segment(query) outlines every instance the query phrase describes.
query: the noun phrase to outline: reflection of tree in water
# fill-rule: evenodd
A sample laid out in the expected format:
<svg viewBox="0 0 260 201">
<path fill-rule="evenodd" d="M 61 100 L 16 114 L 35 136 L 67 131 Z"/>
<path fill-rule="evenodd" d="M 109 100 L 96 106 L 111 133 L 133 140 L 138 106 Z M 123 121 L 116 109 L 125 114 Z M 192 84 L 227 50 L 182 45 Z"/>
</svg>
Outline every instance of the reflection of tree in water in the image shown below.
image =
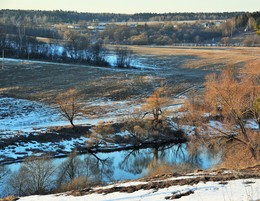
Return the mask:
<svg viewBox="0 0 260 201">
<path fill-rule="evenodd" d="M 119 163 L 119 168 L 127 172 L 129 172 L 135 175 L 138 174 L 142 173 L 142 172 L 148 165 L 152 158 L 150 149 L 141 149 L 137 150 L 132 150 L 127 153 L 127 151 L 123 161 Z"/>
<path fill-rule="evenodd" d="M 175 158 L 184 157 L 184 153 L 181 149 L 181 144 L 180 144 L 177 149 L 172 148 L 178 145 L 173 145 L 150 148 L 146 149 L 132 150 L 126 153 L 123 161 L 119 163 L 119 168 L 127 172 L 129 172 L 135 175 L 138 174 L 142 173 L 143 170 L 149 168 L 149 169 L 159 165 L 163 162 L 167 161 L 169 156 L 169 152 L 171 155 L 171 151 L 177 157 Z"/>
<path fill-rule="evenodd" d="M 194 166 L 194 168 L 204 168 L 211 165 L 211 161 L 214 161 L 219 162 L 221 159 L 221 152 L 218 150 L 208 148 L 198 142 L 192 142 L 194 143 L 189 143 L 186 145 L 186 149 L 188 153 L 186 161 Z"/>
<path fill-rule="evenodd" d="M 141 174 L 144 170 L 148 169 L 150 171 L 157 169 L 161 166 L 168 166 L 168 170 L 172 172 L 176 172 L 180 168 L 186 169 L 187 171 L 191 171 L 198 168 L 203 168 L 206 160 L 211 161 L 215 155 L 209 151 L 205 151 L 204 147 L 199 147 L 193 148 L 193 145 L 181 144 L 176 145 L 170 145 L 145 149 L 133 150 L 126 152 L 124 160 L 119 163 L 119 167 L 120 169 L 133 174 Z M 210 164 L 210 162 L 207 163 Z"/>
<path fill-rule="evenodd" d="M 177 144 L 179 145 L 174 144 L 170 144 L 172 145 L 169 145 L 158 147 L 153 148 L 153 157 L 148 166 L 149 170 L 155 169 L 156 168 L 163 164 L 163 165 L 167 164 L 170 165 L 176 163 L 177 161 L 181 161 L 181 162 L 185 160 L 185 155 L 182 144 Z"/>
<path fill-rule="evenodd" d="M 198 168 L 206 168 L 210 167 L 211 162 L 215 154 L 208 151 L 194 143 L 187 144 L 177 144 L 136 150 L 124 151 L 120 153 L 123 154 L 123 160 L 120 161 L 117 168 L 134 175 L 141 174 L 147 172 L 157 174 L 164 174 L 176 172 L 178 173 L 182 173 L 186 171 L 192 171 Z M 68 183 L 74 179 L 82 176 L 86 178 L 89 185 L 94 184 L 98 184 L 114 180 L 115 164 L 114 157 L 103 158 L 93 152 L 83 157 L 74 155 L 72 155 L 59 167 L 60 173 L 58 179 L 60 185 Z"/>
<path fill-rule="evenodd" d="M 113 165 L 113 158 L 109 158 L 103 159 L 99 158 L 97 155 L 92 153 L 91 155 L 86 155 L 84 159 L 83 158 L 84 162 L 88 168 L 89 176 L 89 178 L 92 182 L 97 183 L 101 183 L 105 181 L 113 181 L 113 176 L 115 168 Z"/>
<path fill-rule="evenodd" d="M 86 178 L 87 182 L 89 185 L 102 183 L 104 181 L 112 181 L 112 177 L 114 173 L 113 159 L 109 158 L 103 159 L 99 158 L 96 154 L 85 155 L 84 158 L 78 156 L 74 153 L 73 152 L 59 167 L 59 172 L 57 176 L 57 182 L 58 186 L 64 186 L 64 185 L 69 183 L 78 178 Z"/>
</svg>

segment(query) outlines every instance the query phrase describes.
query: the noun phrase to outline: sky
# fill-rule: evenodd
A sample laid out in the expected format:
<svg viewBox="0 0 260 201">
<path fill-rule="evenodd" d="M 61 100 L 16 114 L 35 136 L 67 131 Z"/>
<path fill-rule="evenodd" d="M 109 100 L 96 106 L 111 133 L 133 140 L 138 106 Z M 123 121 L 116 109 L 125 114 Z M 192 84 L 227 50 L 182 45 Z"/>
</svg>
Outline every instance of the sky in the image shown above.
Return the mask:
<svg viewBox="0 0 260 201">
<path fill-rule="evenodd" d="M 0 0 L 0 9 L 6 9 L 41 10 L 62 10 L 67 11 L 90 12 L 95 12 L 102 13 L 100 12 L 117 13 L 126 13 L 130 14 L 144 12 L 160 13 L 175 12 L 224 12 L 243 11 L 247 11 L 251 12 L 256 11 L 260 11 L 260 0 Z"/>
</svg>

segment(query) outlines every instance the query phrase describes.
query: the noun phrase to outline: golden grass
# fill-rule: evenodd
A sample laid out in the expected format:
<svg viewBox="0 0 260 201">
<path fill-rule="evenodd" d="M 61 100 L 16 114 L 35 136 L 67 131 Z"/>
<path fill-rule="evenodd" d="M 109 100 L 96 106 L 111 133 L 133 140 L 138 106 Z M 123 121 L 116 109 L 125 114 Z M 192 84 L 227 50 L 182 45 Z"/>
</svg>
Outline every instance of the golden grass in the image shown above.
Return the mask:
<svg viewBox="0 0 260 201">
<path fill-rule="evenodd" d="M 143 71 L 121 70 L 113 70 L 105 68 L 99 68 L 88 66 L 81 66 L 70 64 L 65 65 L 61 64 L 30 62 L 20 62 L 6 61 L 4 67 L 0 74 L 0 94 L 10 96 L 43 101 L 43 102 L 52 103 L 56 95 L 71 88 L 77 88 L 84 96 L 85 100 L 90 100 L 98 98 L 107 98 L 113 100 L 127 100 L 139 98 L 146 98 L 147 95 L 151 94 L 154 88 L 158 87 L 161 81 L 165 81 L 170 88 L 169 95 L 173 96 L 177 93 L 182 91 L 194 85 L 202 84 L 204 77 L 207 72 L 203 69 L 215 70 L 223 67 L 228 64 L 237 64 L 246 63 L 253 60 L 257 60 L 260 54 L 260 48 L 210 47 L 158 47 L 136 46 L 128 46 L 137 54 L 141 57 L 144 55 L 154 55 L 151 60 L 147 59 L 146 65 L 158 66 L 158 70 L 154 71 Z M 193 68 L 197 70 L 184 69 L 182 67 Z M 115 46 L 109 46 L 110 50 Z M 164 56 L 168 57 L 165 60 Z"/>
<path fill-rule="evenodd" d="M 152 163 L 149 166 L 149 170 L 148 177 L 153 177 L 161 175 L 176 173 L 179 174 L 186 174 L 194 171 L 196 169 L 192 165 L 188 163 L 178 164 L 164 164 L 166 163 L 156 164 L 156 165 Z"/>
<path fill-rule="evenodd" d="M 15 196 L 11 195 L 9 196 L 8 196 L 4 198 L 0 198 L 0 201 L 13 201 L 17 200 L 17 199 Z"/>
<path fill-rule="evenodd" d="M 247 63 L 255 60 L 259 60 L 260 51 L 260 47 L 160 47 L 132 46 L 128 47 L 138 54 L 146 54 L 162 56 L 162 55 L 171 56 L 169 55 L 176 56 L 192 56 L 196 57 L 191 61 L 190 59 L 185 63 L 184 67 L 193 68 L 199 68 L 207 66 L 217 65 L 219 64 L 223 66 L 228 65 L 236 65 L 242 63 Z"/>
<path fill-rule="evenodd" d="M 246 168 L 252 166 L 259 165 L 260 160 L 259 162 L 260 153 L 258 151 L 257 154 L 258 160 L 256 160 L 251 156 L 253 155 L 249 152 L 248 148 L 242 145 L 235 146 L 233 145 L 226 146 L 224 153 L 223 162 L 221 163 L 219 167 L 221 168 L 234 169 L 239 169 Z"/>
</svg>

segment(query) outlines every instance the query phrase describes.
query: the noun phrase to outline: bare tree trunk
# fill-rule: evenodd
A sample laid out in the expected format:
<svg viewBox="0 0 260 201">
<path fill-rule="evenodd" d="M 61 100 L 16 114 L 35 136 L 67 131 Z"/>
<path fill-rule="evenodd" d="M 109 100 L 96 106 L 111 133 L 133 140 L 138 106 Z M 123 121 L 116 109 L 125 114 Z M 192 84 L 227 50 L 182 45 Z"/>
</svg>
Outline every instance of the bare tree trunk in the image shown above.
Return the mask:
<svg viewBox="0 0 260 201">
<path fill-rule="evenodd" d="M 69 120 L 71 125 L 72 125 L 73 130 L 76 131 L 77 129 L 78 128 L 74 125 L 73 120 L 74 119 L 71 119 Z"/>
</svg>

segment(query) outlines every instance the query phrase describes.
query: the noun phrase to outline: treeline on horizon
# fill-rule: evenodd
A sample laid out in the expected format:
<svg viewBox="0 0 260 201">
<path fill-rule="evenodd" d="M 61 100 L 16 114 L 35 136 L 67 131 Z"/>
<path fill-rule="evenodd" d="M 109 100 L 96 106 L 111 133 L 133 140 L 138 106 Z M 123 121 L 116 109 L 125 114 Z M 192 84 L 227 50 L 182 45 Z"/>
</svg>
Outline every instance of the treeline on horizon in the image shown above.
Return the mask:
<svg viewBox="0 0 260 201">
<path fill-rule="evenodd" d="M 0 10 L 0 52 L 4 51 L 5 57 L 33 59 L 48 61 L 64 62 L 69 63 L 79 63 L 103 66 L 108 66 L 109 64 L 103 56 L 107 53 L 104 46 L 108 44 L 119 45 L 178 45 L 182 44 L 197 45 L 225 45 L 225 46 L 237 44 L 243 46 L 259 46 L 260 42 L 260 37 L 256 33 L 260 35 L 260 12 L 250 13 L 170 13 L 161 14 L 144 13 L 129 15 L 124 14 L 90 13 L 82 13 L 63 11 L 43 11 L 9 10 Z M 148 20 L 162 22 L 164 23 L 141 23 L 132 25 L 132 23 L 112 23 L 114 22 L 149 21 Z M 105 22 L 109 22 L 98 31 L 99 22 Z M 240 40 L 238 43 L 233 36 L 239 36 Z M 182 23 L 172 22 L 174 19 L 179 21 L 184 20 Z M 90 24 L 95 29 L 88 29 Z M 193 20 L 193 23 L 187 23 L 188 20 Z M 222 21 L 212 22 L 213 19 Z M 251 34 L 243 36 L 245 32 Z M 69 21 L 74 23 L 68 25 Z M 205 19 L 205 21 L 199 20 Z"/>
<path fill-rule="evenodd" d="M 83 20 L 90 22 L 125 22 L 162 21 L 177 21 L 200 20 L 223 20 L 238 16 L 243 14 L 247 15 L 250 13 L 242 12 L 229 12 L 203 13 L 204 12 L 196 13 L 187 12 L 183 13 L 145 13 L 127 14 L 105 13 L 84 13 L 72 11 L 68 11 L 56 10 L 52 11 L 34 10 L 7 10 L 1 9 L 0 14 L 1 18 L 5 18 L 6 22 L 12 19 L 15 20 L 19 19 L 30 18 L 30 21 L 37 23 L 78 23 Z M 259 17 L 259 12 L 249 14 L 253 16 L 258 15 Z"/>
</svg>

